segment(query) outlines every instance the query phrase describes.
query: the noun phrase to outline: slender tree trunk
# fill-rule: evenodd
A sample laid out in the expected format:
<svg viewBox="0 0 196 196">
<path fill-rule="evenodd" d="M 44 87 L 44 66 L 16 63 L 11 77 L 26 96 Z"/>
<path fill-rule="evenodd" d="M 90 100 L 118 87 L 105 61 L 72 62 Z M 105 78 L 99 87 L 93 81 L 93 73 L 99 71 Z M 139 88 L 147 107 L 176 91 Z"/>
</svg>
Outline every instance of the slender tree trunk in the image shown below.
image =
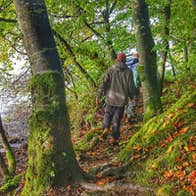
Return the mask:
<svg viewBox="0 0 196 196">
<path fill-rule="evenodd" d="M 7 165 L 7 167 L 6 164 L 2 165 L 3 168 L 2 169 L 4 172 L 6 176 L 10 176 L 14 175 L 16 167 L 16 163 L 14 154 L 10 145 L 6 136 L 5 131 L 3 127 L 1 116 L 0 117 L 0 133 L 2 138 L 2 142 L 4 147 L 6 151 Z M 6 170 L 5 171 L 5 166 L 6 166 Z"/>
<path fill-rule="evenodd" d="M 116 59 L 116 54 L 113 47 L 113 43 L 111 38 L 108 38 L 110 37 L 109 35 L 111 30 L 110 27 L 110 23 L 109 18 L 111 13 L 111 9 L 109 5 L 109 1 L 107 0 L 105 2 L 105 9 L 102 13 L 104 19 L 105 27 L 108 37 L 105 39 L 107 39 L 106 42 L 106 44 L 108 48 L 111 59 L 114 60 Z M 113 6 L 115 6 L 116 2 L 114 2 Z"/>
<path fill-rule="evenodd" d="M 160 85 L 160 91 L 162 95 L 162 93 L 163 85 L 165 73 L 165 66 L 167 59 L 169 48 L 169 40 L 168 42 L 169 34 L 169 26 L 171 11 L 171 0 L 169 0 L 168 5 L 165 6 L 164 11 L 164 23 L 163 38 L 163 42 L 162 44 L 164 48 L 163 47 L 162 57 L 162 61 L 159 67 Z"/>
<path fill-rule="evenodd" d="M 30 120 L 30 134 L 28 142 L 28 168 L 26 174 L 25 186 L 21 195 L 41 195 L 43 191 L 52 186 L 59 186 L 83 180 L 83 172 L 77 163 L 71 141 L 69 119 L 65 100 L 64 77 L 55 43 L 49 23 L 44 0 L 14 0 L 14 2 L 18 18 L 19 25 L 23 35 L 26 48 L 32 68 L 33 77 L 31 83 L 33 102 L 33 111 Z"/>
<path fill-rule="evenodd" d="M 183 50 L 184 48 L 184 55 L 186 70 L 189 71 L 190 71 L 190 68 L 188 66 L 189 57 L 189 53 L 186 41 L 185 40 L 184 46 Z"/>
<path fill-rule="evenodd" d="M 149 20 L 148 9 L 147 5 L 144 0 L 134 0 L 133 3 L 133 10 L 135 26 L 136 34 L 136 38 L 138 49 L 140 61 L 140 66 L 139 70 L 141 77 L 143 89 L 144 112 L 144 119 L 146 120 L 150 118 L 160 112 L 162 109 L 160 97 L 160 87 L 158 82 L 157 73 L 156 57 L 156 53 L 153 49 L 154 45 L 154 40 L 153 40 L 149 24 Z"/>
<path fill-rule="evenodd" d="M 0 171 L 2 175 L 4 178 L 5 180 L 8 175 L 9 178 L 9 172 L 7 168 L 7 166 L 4 161 L 3 155 L 1 153 L 0 151 Z"/>
<path fill-rule="evenodd" d="M 176 72 L 175 69 L 174 64 L 176 64 L 176 63 L 173 58 L 170 51 L 169 52 L 169 56 L 171 64 L 173 76 L 176 76 Z"/>
</svg>

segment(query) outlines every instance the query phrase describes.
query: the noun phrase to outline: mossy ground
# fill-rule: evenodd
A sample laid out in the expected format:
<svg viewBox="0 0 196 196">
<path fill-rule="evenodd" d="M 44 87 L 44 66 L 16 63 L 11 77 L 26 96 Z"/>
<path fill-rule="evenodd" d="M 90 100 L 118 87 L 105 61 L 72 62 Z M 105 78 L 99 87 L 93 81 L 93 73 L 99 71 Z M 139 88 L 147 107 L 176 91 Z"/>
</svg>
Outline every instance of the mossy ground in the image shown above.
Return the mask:
<svg viewBox="0 0 196 196">
<path fill-rule="evenodd" d="M 164 95 L 162 99 L 164 106 L 164 112 L 160 115 L 153 118 L 146 123 L 138 122 L 127 124 L 123 120 L 121 130 L 121 140 L 118 146 L 112 146 L 109 137 L 104 141 L 100 139 L 101 133 L 100 126 L 86 130 L 85 135 L 83 130 L 72 131 L 72 138 L 74 142 L 74 147 L 78 161 L 83 170 L 89 172 L 94 171 L 95 167 L 103 167 L 106 163 L 116 168 L 127 162 L 131 163 L 127 173 L 126 178 L 121 179 L 122 183 L 130 183 L 135 185 L 139 185 L 143 187 L 149 187 L 156 195 L 163 196 L 169 195 L 188 196 L 193 196 L 195 189 L 195 176 L 196 155 L 195 151 L 196 137 L 195 139 L 196 123 L 195 121 L 196 117 L 196 93 L 194 81 L 191 80 L 186 83 L 177 81 L 170 86 L 164 87 Z M 46 192 L 48 193 L 52 191 L 61 195 L 68 193 L 73 193 L 73 195 L 79 191 L 88 195 L 86 190 L 80 186 L 74 186 L 72 187 L 64 187 L 64 189 L 52 189 Z M 101 185 L 118 180 L 119 180 L 117 176 L 112 176 L 108 178 L 101 178 L 97 176 L 98 183 L 104 183 Z M 101 118 L 96 123 L 101 124 Z M 82 132 L 82 136 L 80 135 L 80 131 Z"/>
<path fill-rule="evenodd" d="M 155 117 L 143 124 L 143 126 L 136 131 L 132 131 L 132 136 L 124 139 L 121 143 L 127 144 L 119 147 L 119 152 L 116 156 L 120 162 L 130 162 L 132 163 L 129 169 L 131 173 L 129 179 L 131 183 L 138 184 L 156 189 L 157 195 L 193 195 L 195 190 L 195 181 L 191 178 L 196 175 L 196 156 L 195 152 L 196 148 L 196 140 L 195 136 L 196 128 L 196 92 L 193 80 L 188 87 L 183 86 L 180 91 L 181 85 L 177 82 L 166 88 L 163 101 L 165 107 L 163 113 Z M 91 131 L 86 134 L 80 142 L 77 149 L 83 151 L 87 150 L 88 151 L 95 147 L 96 143 L 94 143 L 95 139 L 98 136 L 96 131 Z M 105 149 L 104 153 L 107 153 L 107 149 Z M 126 127 L 127 131 L 130 127 Z M 174 97 L 173 93 L 176 93 Z"/>
</svg>

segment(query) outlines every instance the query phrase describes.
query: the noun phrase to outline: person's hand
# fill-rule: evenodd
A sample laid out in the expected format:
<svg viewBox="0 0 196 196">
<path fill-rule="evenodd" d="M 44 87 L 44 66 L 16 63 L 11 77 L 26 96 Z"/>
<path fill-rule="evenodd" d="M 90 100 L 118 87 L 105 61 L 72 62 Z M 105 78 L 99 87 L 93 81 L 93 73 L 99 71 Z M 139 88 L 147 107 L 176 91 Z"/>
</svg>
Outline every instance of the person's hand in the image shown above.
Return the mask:
<svg viewBox="0 0 196 196">
<path fill-rule="evenodd" d="M 96 104 L 99 105 L 100 103 L 100 98 L 98 97 L 96 97 Z"/>
</svg>

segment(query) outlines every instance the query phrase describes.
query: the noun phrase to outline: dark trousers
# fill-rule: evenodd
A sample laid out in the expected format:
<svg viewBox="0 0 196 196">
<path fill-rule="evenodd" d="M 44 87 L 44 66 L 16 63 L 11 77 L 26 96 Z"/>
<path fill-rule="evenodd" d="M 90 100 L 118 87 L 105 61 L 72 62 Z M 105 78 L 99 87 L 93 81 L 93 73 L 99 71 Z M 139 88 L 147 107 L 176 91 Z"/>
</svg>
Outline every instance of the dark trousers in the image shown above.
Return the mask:
<svg viewBox="0 0 196 196">
<path fill-rule="evenodd" d="M 109 129 L 112 122 L 112 137 L 115 139 L 119 139 L 120 135 L 120 123 L 123 116 L 124 110 L 124 106 L 120 107 L 116 106 L 111 106 L 107 104 L 106 103 L 104 118 L 102 127 L 103 129 L 107 128 Z"/>
</svg>

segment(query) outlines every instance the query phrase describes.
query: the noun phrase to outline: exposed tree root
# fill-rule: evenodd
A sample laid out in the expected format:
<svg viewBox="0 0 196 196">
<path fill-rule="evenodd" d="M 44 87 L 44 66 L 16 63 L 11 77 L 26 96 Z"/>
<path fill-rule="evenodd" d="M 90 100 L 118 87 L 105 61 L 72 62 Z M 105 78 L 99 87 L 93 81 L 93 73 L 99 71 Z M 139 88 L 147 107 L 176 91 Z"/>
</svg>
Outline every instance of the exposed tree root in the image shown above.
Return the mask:
<svg viewBox="0 0 196 196">
<path fill-rule="evenodd" d="M 149 188 L 143 187 L 140 186 L 127 183 L 123 183 L 120 181 L 117 181 L 101 186 L 96 185 L 98 184 L 88 183 L 81 183 L 81 186 L 86 189 L 87 192 L 92 193 L 95 195 L 95 193 L 105 192 L 110 193 L 108 192 L 112 193 L 109 195 L 119 195 L 117 194 L 122 193 L 125 195 L 139 195 L 143 196 L 146 195 L 152 196 L 156 195 L 154 190 Z M 101 195 L 103 195 L 102 193 Z"/>
<path fill-rule="evenodd" d="M 112 164 L 106 164 L 98 167 L 92 168 L 91 168 L 89 172 L 93 175 L 95 175 L 99 174 L 99 176 L 103 177 L 112 176 L 119 177 L 126 176 L 126 172 L 128 169 L 130 165 L 130 163 L 123 165 L 120 167 L 119 166 L 117 167 Z"/>
</svg>

